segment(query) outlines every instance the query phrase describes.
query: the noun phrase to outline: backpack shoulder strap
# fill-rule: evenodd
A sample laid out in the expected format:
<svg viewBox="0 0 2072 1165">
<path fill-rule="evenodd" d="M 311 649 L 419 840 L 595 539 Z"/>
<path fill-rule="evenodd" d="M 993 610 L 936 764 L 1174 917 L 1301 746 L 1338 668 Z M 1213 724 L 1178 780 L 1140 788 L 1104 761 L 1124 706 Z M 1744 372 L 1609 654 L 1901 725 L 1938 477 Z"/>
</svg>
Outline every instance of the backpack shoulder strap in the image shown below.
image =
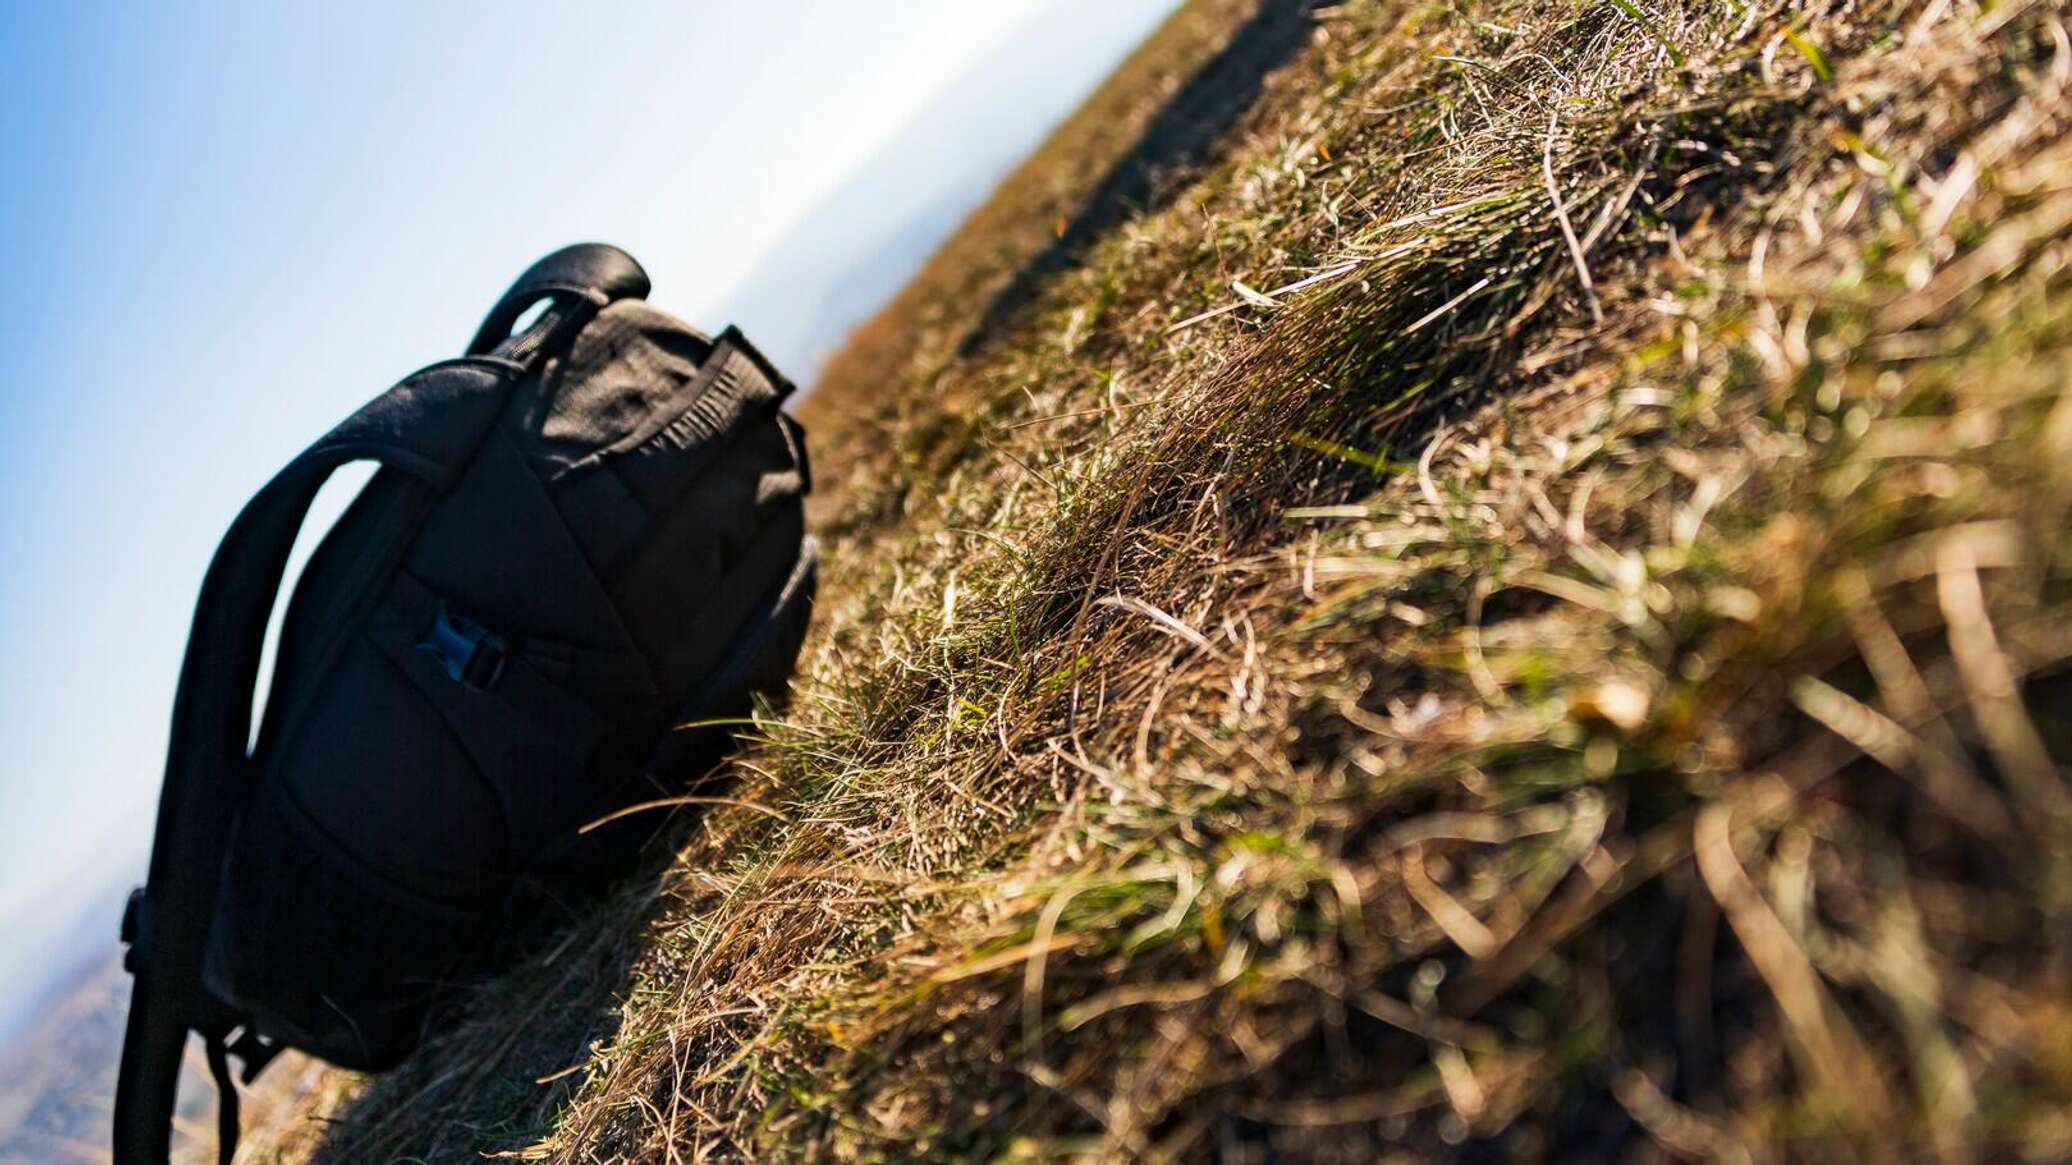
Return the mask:
<svg viewBox="0 0 2072 1165">
<path fill-rule="evenodd" d="M 266 628 L 282 573 L 310 501 L 337 467 L 355 460 L 375 460 L 434 497 L 448 489 L 503 409 L 516 369 L 484 361 L 437 365 L 385 392 L 289 464 L 248 503 L 220 543 L 203 582 L 176 694 L 153 852 L 135 920 L 129 964 L 135 975 L 114 1113 L 114 1160 L 120 1165 L 158 1165 L 167 1159 L 178 1070 L 188 1031 L 209 1021 L 200 974 L 235 812 L 251 781 L 247 751 L 254 685 Z"/>
<path fill-rule="evenodd" d="M 311 501 L 334 470 L 349 462 L 372 459 L 431 500 L 452 488 L 542 350 L 568 336 L 611 300 L 647 294 L 647 276 L 626 253 L 597 243 L 557 251 L 527 271 L 489 314 L 471 357 L 425 368 L 367 404 L 285 467 L 242 510 L 219 545 L 205 574 L 175 695 L 167 761 L 146 885 L 124 923 L 134 981 L 114 1109 L 114 1165 L 165 1165 L 181 1060 L 189 1031 L 201 1030 L 211 1038 L 212 1070 L 221 1055 L 222 1007 L 212 1006 L 201 982 L 202 963 L 216 908 L 229 840 L 253 774 L 248 750 L 254 686 L 268 622 L 286 563 Z M 521 336 L 508 335 L 519 314 L 544 297 L 555 306 Z M 234 1093 L 226 1107 L 218 1155 L 227 1165 L 235 1149 Z"/>
</svg>

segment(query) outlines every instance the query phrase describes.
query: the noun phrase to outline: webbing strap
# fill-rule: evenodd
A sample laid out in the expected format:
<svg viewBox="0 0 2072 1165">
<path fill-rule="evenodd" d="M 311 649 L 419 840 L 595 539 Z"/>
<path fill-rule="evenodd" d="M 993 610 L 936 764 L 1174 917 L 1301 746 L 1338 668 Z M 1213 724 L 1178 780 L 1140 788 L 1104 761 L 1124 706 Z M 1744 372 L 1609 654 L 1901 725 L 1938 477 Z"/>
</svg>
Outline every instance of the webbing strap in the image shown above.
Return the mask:
<svg viewBox="0 0 2072 1165">
<path fill-rule="evenodd" d="M 221 1035 L 209 1035 L 206 1040 L 206 1056 L 210 1072 L 219 1092 L 218 1119 L 218 1165 L 232 1165 L 240 1135 L 239 1094 L 228 1063 L 226 1045 Z"/>
<path fill-rule="evenodd" d="M 680 390 L 681 406 L 675 411 L 656 411 L 610 445 L 597 449 L 560 470 L 555 480 L 580 480 L 590 469 L 654 442 L 663 441 L 680 450 L 711 444 L 717 436 L 735 429 L 744 413 L 756 408 L 776 409 L 795 389 L 735 326 L 729 326 L 713 339 L 712 346 L 694 377 Z"/>
</svg>

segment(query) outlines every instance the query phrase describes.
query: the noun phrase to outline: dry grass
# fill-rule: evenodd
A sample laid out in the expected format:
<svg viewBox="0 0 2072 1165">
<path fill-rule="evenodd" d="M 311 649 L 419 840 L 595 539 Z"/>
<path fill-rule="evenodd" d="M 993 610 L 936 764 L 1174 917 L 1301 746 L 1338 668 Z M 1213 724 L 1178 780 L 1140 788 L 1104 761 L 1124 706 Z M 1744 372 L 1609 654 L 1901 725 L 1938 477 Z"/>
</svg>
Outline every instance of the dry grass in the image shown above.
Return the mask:
<svg viewBox="0 0 2072 1165">
<path fill-rule="evenodd" d="M 815 404 L 834 496 L 827 598 L 793 710 L 743 762 L 728 806 L 685 824 L 678 854 L 551 954 L 482 994 L 474 1019 L 343 1109 L 316 1159 L 561 1161 L 1516 1158 L 2060 1160 L 2072 1155 L 2072 724 L 2066 720 L 2072 431 L 2065 290 L 2072 159 L 2063 121 L 2072 60 L 2062 4 L 1869 1 L 1806 6 L 1601 3 L 1429 5 L 1338 3 L 1206 170 L 1103 239 L 999 330 L 969 335 L 1014 263 L 1042 244 L 1017 214 L 1047 166 L 1082 155 L 1090 122 L 1071 124 L 831 370 Z M 1149 51 L 1101 99 L 1119 104 L 1244 14 L 1211 1 L 1176 58 Z"/>
</svg>

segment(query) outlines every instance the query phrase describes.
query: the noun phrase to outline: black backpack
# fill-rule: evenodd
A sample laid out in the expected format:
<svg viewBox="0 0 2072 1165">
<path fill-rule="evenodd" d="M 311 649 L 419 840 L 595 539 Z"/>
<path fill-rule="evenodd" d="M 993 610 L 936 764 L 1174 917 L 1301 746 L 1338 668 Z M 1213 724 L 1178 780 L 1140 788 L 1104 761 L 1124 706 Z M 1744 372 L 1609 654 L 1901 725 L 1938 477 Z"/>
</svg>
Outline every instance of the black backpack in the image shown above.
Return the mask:
<svg viewBox="0 0 2072 1165">
<path fill-rule="evenodd" d="M 734 328 L 710 338 L 645 305 L 649 278 L 624 251 L 588 243 L 553 253 L 528 270 L 494 308 L 462 358 L 429 366 L 374 399 L 288 465 L 239 513 L 205 576 L 179 682 L 148 884 L 132 896 L 122 929 L 134 985 L 114 1116 L 117 1165 L 166 1162 L 179 1067 L 189 1031 L 200 1034 L 220 1090 L 220 1155 L 229 1162 L 238 1129 L 227 1055 L 238 1055 L 247 1081 L 284 1046 L 364 1071 L 390 1067 L 418 1044 L 453 985 L 497 969 L 568 917 L 567 909 L 631 868 L 662 814 L 633 814 L 587 829 L 616 811 L 681 792 L 732 745 L 729 724 L 783 693 L 808 621 L 816 560 L 801 504 L 810 483 L 800 427 L 779 408 L 791 387 Z M 271 607 L 306 508 L 335 467 L 361 459 L 381 466 L 311 556 L 285 613 L 263 723 L 250 750 L 253 690 Z"/>
</svg>

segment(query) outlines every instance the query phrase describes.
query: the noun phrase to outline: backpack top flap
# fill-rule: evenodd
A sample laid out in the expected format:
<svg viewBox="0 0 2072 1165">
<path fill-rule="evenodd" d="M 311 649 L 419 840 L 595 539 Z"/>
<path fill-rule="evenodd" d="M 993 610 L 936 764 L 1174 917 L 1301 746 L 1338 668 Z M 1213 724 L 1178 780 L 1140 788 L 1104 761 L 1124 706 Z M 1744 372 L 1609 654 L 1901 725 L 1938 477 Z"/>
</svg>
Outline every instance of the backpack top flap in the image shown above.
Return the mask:
<svg viewBox="0 0 2072 1165">
<path fill-rule="evenodd" d="M 177 689 L 153 850 L 145 888 L 133 897 L 122 930 L 134 983 L 115 1103 L 113 1148 L 115 1165 L 162 1165 L 167 1160 L 179 1065 L 190 1030 L 209 1040 L 209 1062 L 224 1093 L 219 1122 L 219 1157 L 229 1163 L 236 1143 L 237 1111 L 223 1051 L 233 1018 L 206 996 L 199 973 L 217 902 L 226 847 L 251 782 L 251 699 L 266 629 L 283 570 L 310 502 L 333 471 L 347 462 L 373 459 L 430 502 L 454 485 L 545 347 L 577 330 L 600 308 L 616 299 L 645 296 L 648 277 L 623 250 L 584 243 L 549 255 L 527 271 L 493 309 L 463 359 L 432 365 L 379 395 L 286 466 L 242 510 L 219 545 L 203 581 Z M 519 316 L 545 298 L 549 308 L 523 334 L 509 335 Z"/>
</svg>

